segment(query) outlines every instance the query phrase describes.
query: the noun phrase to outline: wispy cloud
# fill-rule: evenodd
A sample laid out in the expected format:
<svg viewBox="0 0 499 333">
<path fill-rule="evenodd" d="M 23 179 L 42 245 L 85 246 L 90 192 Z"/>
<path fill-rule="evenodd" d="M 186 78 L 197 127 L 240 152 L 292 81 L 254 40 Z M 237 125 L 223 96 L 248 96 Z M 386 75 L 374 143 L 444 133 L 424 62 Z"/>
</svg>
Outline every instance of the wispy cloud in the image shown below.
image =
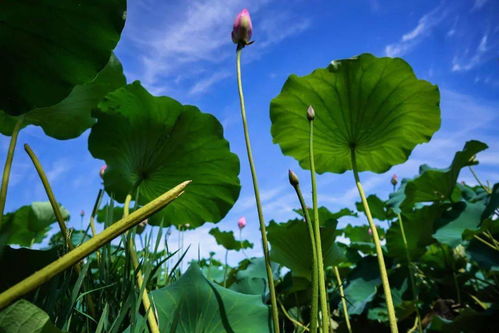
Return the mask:
<svg viewBox="0 0 499 333">
<path fill-rule="evenodd" d="M 140 79 L 153 93 L 161 93 L 181 83 L 185 83 L 190 94 L 204 93 L 213 85 L 230 76 L 228 72 L 220 71 L 220 67 L 233 56 L 235 48 L 230 38 L 230 34 L 234 17 L 248 3 L 244 1 L 203 0 L 172 3 L 165 3 L 154 11 L 143 4 L 136 4 L 133 12 L 135 16 L 129 17 L 124 35 L 127 42 L 132 44 L 135 51 L 134 57 L 140 61 L 128 75 L 134 79 Z M 245 61 L 257 58 L 271 46 L 304 30 L 309 26 L 309 20 L 294 16 L 291 10 L 285 8 L 272 14 L 269 0 L 256 0 L 251 2 L 249 9 L 254 21 L 254 36 L 257 41 L 253 46 L 252 56 Z M 260 15 L 265 7 L 266 16 Z M 147 16 L 148 20 L 142 20 Z"/>
<path fill-rule="evenodd" d="M 484 34 L 480 40 L 477 46 L 475 52 L 471 56 L 467 57 L 466 54 L 461 56 L 454 56 L 452 63 L 452 71 L 456 72 L 463 71 L 467 71 L 475 67 L 481 63 L 485 60 L 493 56 L 490 51 L 494 48 L 488 44 L 488 34 Z"/>
<path fill-rule="evenodd" d="M 420 18 L 415 28 L 408 32 L 403 34 L 399 42 L 387 45 L 385 48 L 385 54 L 391 57 L 402 56 L 410 51 L 431 34 L 431 32 L 447 15 L 447 13 L 441 5 L 440 5 Z"/>
</svg>

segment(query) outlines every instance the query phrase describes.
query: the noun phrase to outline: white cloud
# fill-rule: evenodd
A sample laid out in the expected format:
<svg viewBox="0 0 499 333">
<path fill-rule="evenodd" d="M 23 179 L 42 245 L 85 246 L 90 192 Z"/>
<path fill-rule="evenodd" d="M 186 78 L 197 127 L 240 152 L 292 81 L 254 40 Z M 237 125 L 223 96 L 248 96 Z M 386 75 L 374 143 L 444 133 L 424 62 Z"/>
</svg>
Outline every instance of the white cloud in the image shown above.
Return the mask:
<svg viewBox="0 0 499 333">
<path fill-rule="evenodd" d="M 488 0 L 475 0 L 474 3 L 472 10 L 476 10 L 480 9 L 486 4 Z"/>
<path fill-rule="evenodd" d="M 407 33 L 403 34 L 400 41 L 396 43 L 390 44 L 385 47 L 385 54 L 390 57 L 402 56 L 411 50 L 428 36 L 429 36 L 434 27 L 435 27 L 448 15 L 443 6 L 439 6 L 434 9 L 420 18 L 416 27 Z"/>
<path fill-rule="evenodd" d="M 230 37 L 234 17 L 248 3 L 244 1 L 203 0 L 177 3 L 165 3 L 153 11 L 147 6 L 139 5 L 129 12 L 140 13 L 129 18 L 124 34 L 125 39 L 132 44 L 137 51 L 134 56 L 140 61 L 136 69 L 126 74 L 135 79 L 140 79 L 148 89 L 158 94 L 173 88 L 180 82 L 187 82 L 189 93 L 194 94 L 205 92 L 214 84 L 230 76 L 227 72 L 217 70 L 222 66 L 227 69 L 226 62 L 234 55 L 235 47 Z M 265 15 L 260 15 L 262 9 L 270 4 L 270 0 L 256 0 L 251 2 L 249 9 L 253 17 L 255 42 L 250 56 L 244 61 L 250 61 L 257 58 L 272 45 L 300 32 L 309 27 L 309 21 L 295 16 L 290 10 L 284 9 L 274 13 L 266 8 Z M 215 69 L 215 74 L 206 70 L 207 65 Z M 144 21 L 144 16 L 149 19 Z"/>
<path fill-rule="evenodd" d="M 488 35 L 486 34 L 482 36 L 474 54 L 466 60 L 464 56 L 460 57 L 456 56 L 453 58 L 452 65 L 452 71 L 456 72 L 461 71 L 467 71 L 475 67 L 484 61 L 485 58 L 488 58 L 488 52 L 491 48 L 488 45 Z"/>
</svg>

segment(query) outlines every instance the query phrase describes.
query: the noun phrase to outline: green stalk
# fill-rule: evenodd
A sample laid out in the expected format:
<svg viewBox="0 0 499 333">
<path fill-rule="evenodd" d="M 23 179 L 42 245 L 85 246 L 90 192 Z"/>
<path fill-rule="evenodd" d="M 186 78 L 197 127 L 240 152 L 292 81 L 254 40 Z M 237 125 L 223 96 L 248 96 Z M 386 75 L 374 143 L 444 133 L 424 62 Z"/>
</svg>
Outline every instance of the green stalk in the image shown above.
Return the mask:
<svg viewBox="0 0 499 333">
<path fill-rule="evenodd" d="M 412 262 L 411 260 L 406 236 L 401 215 L 398 212 L 397 216 L 399 221 L 402 238 L 406 255 L 406 259 L 408 263 L 410 281 L 413 297 L 415 304 L 417 323 L 418 329 L 420 333 L 423 333 L 422 323 L 419 311 L 418 304 L 419 303 L 418 296 L 416 290 L 416 285 L 414 279 L 414 273 L 412 267 Z"/>
<path fill-rule="evenodd" d="M 75 264 L 112 240 L 163 208 L 182 194 L 184 189 L 191 181 L 186 181 L 166 192 L 143 207 L 135 211 L 125 218 L 118 221 L 97 235 L 66 254 L 50 264 L 39 270 L 27 278 L 0 294 L 0 310 L 25 294 L 35 289 L 48 281 L 54 276 Z"/>
<path fill-rule="evenodd" d="M 104 194 L 103 189 L 99 189 L 99 191 L 95 202 L 92 211 L 90 218 L 90 224 L 92 235 L 93 236 L 95 236 L 97 234 L 94 221 L 96 215 L 100 205 L 101 199 L 102 201 L 103 192 Z"/>
<path fill-rule="evenodd" d="M 340 293 L 340 296 L 342 300 L 342 304 L 344 315 L 345 320 L 347 327 L 348 333 L 352 333 L 351 325 L 350 322 L 349 318 L 348 309 L 344 293 L 343 285 L 339 271 L 336 265 L 333 268 L 337 281 Z"/>
<path fill-rule="evenodd" d="M 375 245 L 382 283 L 387 306 L 387 309 L 389 320 L 390 329 L 392 333 L 398 333 L 397 321 L 394 307 L 385 263 L 380 241 L 376 226 L 375 226 L 367 200 L 358 174 L 355 153 L 355 148 L 352 148 L 351 153 L 352 167 L 357 188 L 362 201 L 363 207 L 371 229 Z"/>
<path fill-rule="evenodd" d="M 247 123 L 244 98 L 242 86 L 241 72 L 241 68 L 240 64 L 241 60 L 241 54 L 242 48 L 238 47 L 237 51 L 236 64 L 237 78 L 238 90 L 240 101 L 241 114 L 242 118 L 244 133 L 248 159 L 250 166 L 258 215 L 262 240 L 262 244 L 265 261 L 266 270 L 270 294 L 273 321 L 274 333 L 280 333 L 278 309 L 273 277 L 266 232 L 266 227 L 261 204 L 257 178 L 252 153 L 248 127 Z"/>
<path fill-rule="evenodd" d="M 159 326 L 151 302 L 149 298 L 147 289 L 144 285 L 144 278 L 142 272 L 139 267 L 139 262 L 134 243 L 133 236 L 129 234 L 128 243 L 128 247 L 131 260 L 133 266 L 136 273 L 137 284 L 139 291 L 143 291 L 141 297 L 143 306 L 147 316 L 147 319 L 151 333 L 160 333 Z M 129 216 L 129 208 L 131 200 L 131 193 L 126 196 L 124 207 L 123 220 Z"/>
<path fill-rule="evenodd" d="M 61 231 L 65 240 L 67 248 L 70 250 L 74 250 L 74 246 L 72 243 L 70 235 L 68 231 L 58 203 L 57 202 L 54 195 L 51 187 L 49 183 L 46 175 L 36 155 L 28 144 L 24 144 L 24 148 L 27 153 L 32 161 L 39 176 L 41 180 L 55 215 Z M 79 270 L 79 266 L 77 264 L 77 270 Z"/>
<path fill-rule="evenodd" d="M 22 126 L 23 120 L 23 116 L 20 116 L 17 121 L 13 129 L 8 150 L 3 172 L 2 181 L 0 189 L 0 226 L 2 226 L 2 221 L 4 213 L 5 206 L 8 186 L 10 175 L 11 168 L 18 136 L 20 130 Z"/>
<path fill-rule="evenodd" d="M 290 183 L 294 188 L 299 199 L 300 204 L 302 209 L 303 215 L 307 224 L 312 247 L 312 294 L 311 313 L 311 317 L 310 330 L 312 333 L 317 332 L 318 306 L 318 288 L 318 269 L 317 258 L 318 258 L 316 245 L 314 233 L 314 228 L 299 185 L 298 179 L 295 174 L 290 171 Z"/>
<path fill-rule="evenodd" d="M 328 333 L 329 331 L 329 316 L 327 296 L 325 281 L 325 277 L 322 253 L 323 255 L 320 233 L 320 224 L 318 211 L 317 188 L 313 144 L 314 117 L 309 117 L 310 132 L 309 141 L 309 150 L 310 166 L 312 189 L 313 210 L 314 216 L 314 229 L 316 246 L 319 286 L 321 310 L 322 314 L 322 328 L 323 332 Z"/>
</svg>

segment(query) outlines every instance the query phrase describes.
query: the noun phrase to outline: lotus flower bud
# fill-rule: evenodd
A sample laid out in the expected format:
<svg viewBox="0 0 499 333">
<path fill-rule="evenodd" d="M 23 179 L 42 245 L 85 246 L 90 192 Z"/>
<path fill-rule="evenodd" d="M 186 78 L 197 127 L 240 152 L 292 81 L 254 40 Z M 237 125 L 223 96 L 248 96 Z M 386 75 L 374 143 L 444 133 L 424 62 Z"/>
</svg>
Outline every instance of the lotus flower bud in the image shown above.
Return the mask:
<svg viewBox="0 0 499 333">
<path fill-rule="evenodd" d="M 314 108 L 310 105 L 307 110 L 307 118 L 310 122 L 311 121 L 315 119 L 315 112 Z"/>
<path fill-rule="evenodd" d="M 83 217 L 84 217 L 85 213 L 85 211 L 83 210 L 80 211 L 80 216 Z"/>
<path fill-rule="evenodd" d="M 398 184 L 398 178 L 396 174 L 393 174 L 391 178 L 391 183 L 394 187 L 395 186 Z"/>
<path fill-rule="evenodd" d="M 252 36 L 252 24 L 251 20 L 250 15 L 247 9 L 243 9 L 236 17 L 233 26 L 232 35 L 232 39 L 235 44 L 238 44 L 238 47 L 243 47 L 247 45 L 251 44 L 250 40 Z"/>
<path fill-rule="evenodd" d="M 243 229 L 246 225 L 247 224 L 246 219 L 245 217 L 241 217 L 241 219 L 240 217 L 237 224 L 239 228 L 239 229 Z"/>
<path fill-rule="evenodd" d="M 299 184 L 299 180 L 296 174 L 291 170 L 290 169 L 288 173 L 289 179 L 289 181 L 292 186 L 297 186 Z"/>
<path fill-rule="evenodd" d="M 105 171 L 106 171 L 107 167 L 107 165 L 103 165 L 100 169 L 99 174 L 101 178 L 102 179 L 103 179 Z"/>
<path fill-rule="evenodd" d="M 369 226 L 368 233 L 371 237 L 372 235 L 372 230 Z"/>
</svg>

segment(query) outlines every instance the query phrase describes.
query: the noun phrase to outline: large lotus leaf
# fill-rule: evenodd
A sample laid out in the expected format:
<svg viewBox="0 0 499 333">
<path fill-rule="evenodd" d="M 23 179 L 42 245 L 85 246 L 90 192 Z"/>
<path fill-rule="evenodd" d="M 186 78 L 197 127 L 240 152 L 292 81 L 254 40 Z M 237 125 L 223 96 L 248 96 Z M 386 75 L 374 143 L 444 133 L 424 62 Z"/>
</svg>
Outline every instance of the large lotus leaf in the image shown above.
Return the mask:
<svg viewBox="0 0 499 333">
<path fill-rule="evenodd" d="M 348 277 L 348 283 L 344 291 L 348 306 L 348 311 L 350 315 L 359 314 L 363 312 L 365 307 L 374 297 L 381 282 L 379 275 L 379 268 L 376 257 L 371 256 L 366 256 L 361 259 L 354 270 L 350 274 Z"/>
<path fill-rule="evenodd" d="M 462 151 L 457 152 L 450 166 L 445 169 L 438 169 L 432 168 L 427 165 L 420 166 L 420 175 L 412 180 L 407 181 L 405 188 L 405 197 L 402 206 L 408 206 L 416 202 L 429 202 L 434 201 L 449 200 L 454 188 L 461 169 L 467 166 L 475 164 L 472 157 L 479 152 L 484 150 L 489 146 L 479 141 L 467 141 Z"/>
<path fill-rule="evenodd" d="M 472 260 L 476 261 L 480 266 L 488 270 L 495 272 L 499 272 L 499 251 L 495 250 L 488 246 L 475 239 L 473 239 L 469 244 L 466 249 L 467 252 Z"/>
<path fill-rule="evenodd" d="M 443 213 L 441 218 L 437 220 L 435 233 L 432 236 L 439 241 L 452 247 L 459 245 L 463 240 L 462 236 L 465 231 L 470 230 L 478 230 L 481 223 L 481 216 L 486 206 L 482 202 L 476 203 L 467 203 L 462 201 L 450 205 L 448 209 Z"/>
<path fill-rule="evenodd" d="M 253 248 L 253 244 L 247 240 L 236 240 L 232 231 L 222 231 L 217 228 L 213 228 L 208 232 L 215 237 L 217 243 L 223 247 L 228 250 L 234 250 L 238 251 L 242 249 Z"/>
<path fill-rule="evenodd" d="M 329 172 L 342 173 L 352 168 L 351 151 L 355 150 L 358 171 L 384 172 L 392 166 L 406 161 L 413 148 L 418 144 L 427 142 L 440 125 L 439 92 L 437 87 L 423 80 L 418 80 L 410 66 L 400 58 L 378 58 L 369 54 L 363 54 L 353 58 L 334 61 L 326 68 L 317 69 L 310 74 L 302 77 L 291 75 L 287 80 L 278 96 L 272 100 L 270 107 L 272 126 L 271 130 L 274 142 L 279 144 L 283 153 L 297 159 L 303 168 L 309 168 L 309 125 L 305 112 L 310 104 L 315 109 L 314 134 L 314 150 L 317 173 Z"/>
<path fill-rule="evenodd" d="M 411 259 L 414 260 L 425 253 L 426 246 L 434 242 L 433 236 L 434 224 L 441 211 L 437 205 L 431 206 L 426 206 L 422 208 L 402 215 L 402 219 L 407 242 L 407 248 Z M 387 255 L 398 259 L 405 262 L 407 259 L 399 221 L 392 223 L 386 234 L 386 239 Z"/>
<path fill-rule="evenodd" d="M 49 106 L 58 103 L 70 93 L 74 86 L 93 80 L 96 75 L 107 63 L 112 51 L 118 42 L 125 20 L 126 0 L 101 1 L 97 0 L 76 1 L 58 0 L 6 0 L 0 2 L 0 21 L 2 25 L 0 32 L 0 71 L 2 79 L 0 83 L 0 108 L 12 115 L 20 115 L 36 108 Z"/>
<path fill-rule="evenodd" d="M 230 152 L 228 142 L 224 139 L 222 127 L 214 116 L 200 112 L 195 106 L 183 105 L 168 97 L 155 97 L 148 93 L 137 81 L 107 95 L 93 115 L 99 120 L 93 127 L 89 137 L 89 149 L 94 157 L 105 160 L 108 167 L 104 175 L 105 191 L 122 203 L 128 193 L 134 193 L 138 186 L 140 204 L 144 204 L 154 199 L 182 181 L 192 180 L 185 193 L 153 218 L 148 221 L 152 224 L 177 225 L 189 224 L 193 228 L 207 222 L 217 222 L 225 216 L 239 195 L 240 187 L 238 176 L 239 172 L 239 161 L 236 155 Z"/>
<path fill-rule="evenodd" d="M 37 333 L 61 333 L 62 331 L 58 329 L 55 325 L 51 323 L 49 315 L 33 304 L 25 300 L 21 299 L 0 312 L 0 332 L 5 333 L 20 333 L 24 332 Z"/>
<path fill-rule="evenodd" d="M 162 332 L 190 333 L 195 332 L 213 333 L 226 332 L 246 332 L 250 333 L 257 332 L 270 332 L 269 323 L 269 310 L 258 295 L 245 295 L 222 287 L 209 281 L 204 277 L 196 264 L 192 264 L 179 280 L 168 286 L 151 292 L 151 297 L 156 307 L 159 319 L 159 325 Z"/>
<path fill-rule="evenodd" d="M 2 234 L 8 234 L 6 244 L 15 244 L 23 246 L 30 246 L 43 240 L 49 230 L 52 223 L 56 222 L 56 218 L 53 212 L 50 202 L 34 202 L 30 205 L 21 207 L 16 212 L 5 214 L 5 222 L 1 229 Z M 61 214 L 66 221 L 69 217 L 69 213 L 64 207 L 60 206 Z"/>
<path fill-rule="evenodd" d="M 395 216 L 388 207 L 383 200 L 376 196 L 377 195 L 372 194 L 367 197 L 368 204 L 373 218 L 380 220 L 392 220 Z M 359 212 L 364 212 L 364 208 L 362 202 L 356 202 L 356 207 Z"/>
<path fill-rule="evenodd" d="M 23 115 L 23 126 L 32 125 L 36 125 L 41 127 L 47 135 L 59 139 L 68 139 L 77 137 L 85 130 L 93 125 L 95 121 L 91 116 L 91 111 L 106 94 L 126 84 L 126 80 L 123 74 L 122 66 L 117 58 L 113 55 L 104 69 L 100 72 L 94 80 L 74 87 L 70 94 L 60 102 L 54 105 L 47 107 L 37 108 Z M 11 116 L 0 110 L 0 133 L 7 135 L 11 135 L 18 117 Z"/>
<path fill-rule="evenodd" d="M 292 271 L 294 276 L 307 278 L 310 279 L 312 270 L 312 247 L 307 224 L 302 220 L 297 219 L 282 223 L 276 223 L 272 220 L 267 228 L 268 235 L 268 239 L 271 245 L 271 259 L 276 262 L 288 267 Z M 321 227 L 320 230 L 324 263 L 325 266 L 336 264 L 335 259 L 334 247 L 335 231 L 335 227 Z"/>
<path fill-rule="evenodd" d="M 268 292 L 267 283 L 267 276 L 265 264 L 265 259 L 261 257 L 244 260 L 241 265 L 244 266 L 235 273 L 234 282 L 230 287 L 231 289 L 244 294 L 260 295 L 264 295 Z M 278 265 L 273 262 L 271 264 L 274 277 L 278 276 Z"/>
<path fill-rule="evenodd" d="M 0 267 L 8 268 L 15 267 L 15 269 L 2 269 L 2 272 L 0 282 L 0 292 L 5 290 L 52 262 L 58 259 L 61 249 L 55 247 L 48 250 L 36 250 L 24 248 L 19 248 L 17 249 L 6 246 L 0 250 Z M 38 289 L 42 292 L 50 288 Z"/>
</svg>

